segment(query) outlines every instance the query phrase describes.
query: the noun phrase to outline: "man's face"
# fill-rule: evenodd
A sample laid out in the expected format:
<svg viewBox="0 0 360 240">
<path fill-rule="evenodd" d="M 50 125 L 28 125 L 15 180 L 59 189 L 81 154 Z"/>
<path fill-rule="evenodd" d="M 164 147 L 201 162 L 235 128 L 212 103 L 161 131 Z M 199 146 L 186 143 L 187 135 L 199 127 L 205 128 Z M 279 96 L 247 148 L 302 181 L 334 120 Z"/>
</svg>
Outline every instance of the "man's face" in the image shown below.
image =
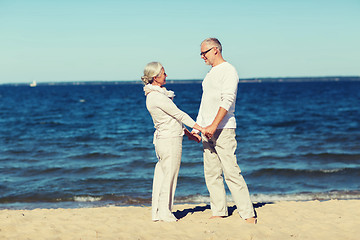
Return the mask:
<svg viewBox="0 0 360 240">
<path fill-rule="evenodd" d="M 214 47 L 212 47 L 204 43 L 201 46 L 201 57 L 205 62 L 208 65 L 212 65 L 214 61 L 214 53 L 213 51 Z"/>
</svg>

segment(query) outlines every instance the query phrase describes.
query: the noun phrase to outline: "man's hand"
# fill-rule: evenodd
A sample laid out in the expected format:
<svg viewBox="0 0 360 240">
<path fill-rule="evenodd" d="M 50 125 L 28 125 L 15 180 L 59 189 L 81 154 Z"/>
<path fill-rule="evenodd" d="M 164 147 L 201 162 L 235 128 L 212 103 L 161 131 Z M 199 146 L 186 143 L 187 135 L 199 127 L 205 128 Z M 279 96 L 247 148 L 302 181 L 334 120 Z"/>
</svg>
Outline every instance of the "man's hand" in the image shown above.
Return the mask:
<svg viewBox="0 0 360 240">
<path fill-rule="evenodd" d="M 214 134 L 217 128 L 217 126 L 216 126 L 212 124 L 212 125 L 207 126 L 205 129 L 205 136 L 210 139 Z"/>
<path fill-rule="evenodd" d="M 222 107 L 220 107 L 216 116 L 214 120 L 211 125 L 207 126 L 205 129 L 205 136 L 210 139 L 214 134 L 218 126 L 223 119 L 226 115 L 228 111 Z"/>
</svg>

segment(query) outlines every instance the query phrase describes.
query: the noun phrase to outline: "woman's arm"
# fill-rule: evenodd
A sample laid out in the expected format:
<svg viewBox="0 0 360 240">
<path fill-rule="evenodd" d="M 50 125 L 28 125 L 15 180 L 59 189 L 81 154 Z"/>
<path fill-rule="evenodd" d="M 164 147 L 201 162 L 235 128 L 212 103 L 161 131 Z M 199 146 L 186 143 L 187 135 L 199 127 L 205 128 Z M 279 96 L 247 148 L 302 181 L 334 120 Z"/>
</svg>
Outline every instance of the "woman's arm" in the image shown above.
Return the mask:
<svg viewBox="0 0 360 240">
<path fill-rule="evenodd" d="M 167 114 L 173 117 L 184 124 L 189 127 L 194 127 L 196 124 L 198 129 L 201 126 L 198 126 L 194 120 L 187 114 L 179 109 L 172 100 L 165 96 L 166 95 L 159 94 L 158 99 L 156 99 L 158 107 Z"/>
<path fill-rule="evenodd" d="M 162 110 L 162 111 L 176 119 L 181 122 L 187 126 L 200 131 L 204 134 L 205 134 L 205 129 L 200 126 L 187 114 L 179 109 L 171 99 L 162 94 L 155 94 L 151 96 L 153 98 L 151 102 L 156 102 L 156 106 Z"/>
</svg>

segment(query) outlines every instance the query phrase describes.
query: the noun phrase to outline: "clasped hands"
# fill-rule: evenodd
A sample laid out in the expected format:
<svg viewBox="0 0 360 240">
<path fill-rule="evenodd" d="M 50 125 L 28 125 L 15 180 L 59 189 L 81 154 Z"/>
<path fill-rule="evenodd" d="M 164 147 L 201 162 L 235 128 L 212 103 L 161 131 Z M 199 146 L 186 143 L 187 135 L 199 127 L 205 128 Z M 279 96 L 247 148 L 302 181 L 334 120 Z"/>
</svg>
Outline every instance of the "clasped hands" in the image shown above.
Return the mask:
<svg viewBox="0 0 360 240">
<path fill-rule="evenodd" d="M 205 136 L 210 139 L 212 137 L 216 130 L 216 126 L 210 125 L 204 128 L 200 126 L 197 124 L 195 124 L 194 129 L 198 130 L 199 131 Z M 185 133 L 188 137 L 189 140 L 193 140 L 199 143 L 201 141 L 201 137 L 197 132 L 193 130 L 190 133 L 186 128 Z"/>
</svg>

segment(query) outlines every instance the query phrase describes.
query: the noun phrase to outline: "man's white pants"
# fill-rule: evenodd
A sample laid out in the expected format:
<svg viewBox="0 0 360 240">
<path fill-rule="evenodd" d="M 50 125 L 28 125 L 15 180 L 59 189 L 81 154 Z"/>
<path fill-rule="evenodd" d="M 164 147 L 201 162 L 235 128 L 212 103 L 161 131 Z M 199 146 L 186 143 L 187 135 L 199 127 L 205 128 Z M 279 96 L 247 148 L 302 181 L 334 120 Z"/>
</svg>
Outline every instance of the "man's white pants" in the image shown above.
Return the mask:
<svg viewBox="0 0 360 240">
<path fill-rule="evenodd" d="M 236 150 L 237 144 L 235 136 L 235 129 L 218 129 L 210 140 L 203 137 L 204 159 L 204 171 L 206 183 L 210 196 L 210 203 L 213 216 L 227 216 L 228 212 L 226 198 L 226 193 L 223 181 L 223 174 L 228 187 L 231 193 L 240 215 L 244 219 L 246 219 L 255 216 L 247 185 L 241 173 L 241 171 L 237 163 L 235 152 Z"/>
<path fill-rule="evenodd" d="M 155 221 L 159 220 L 166 221 L 177 221 L 176 217 L 172 214 L 172 210 L 178 175 L 180 167 L 181 158 L 182 150 L 182 141 L 183 137 L 164 138 L 155 139 L 155 149 L 158 159 L 158 161 L 155 167 L 153 183 L 152 202 L 152 220 Z"/>
</svg>

